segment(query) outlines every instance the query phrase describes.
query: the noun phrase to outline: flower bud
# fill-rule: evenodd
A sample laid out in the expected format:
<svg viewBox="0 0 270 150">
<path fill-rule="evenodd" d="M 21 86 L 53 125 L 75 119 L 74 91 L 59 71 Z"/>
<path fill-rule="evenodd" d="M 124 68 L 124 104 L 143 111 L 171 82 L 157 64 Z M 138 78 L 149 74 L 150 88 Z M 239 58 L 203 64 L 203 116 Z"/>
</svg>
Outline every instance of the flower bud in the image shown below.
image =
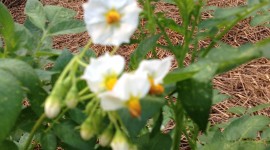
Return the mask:
<svg viewBox="0 0 270 150">
<path fill-rule="evenodd" d="M 95 134 L 95 132 L 92 126 L 90 118 L 88 117 L 82 125 L 81 124 L 80 134 L 83 140 L 90 140 Z"/>
<path fill-rule="evenodd" d="M 66 97 L 65 102 L 68 108 L 75 108 L 78 103 L 78 91 L 76 85 L 74 85 L 68 92 Z"/>
<path fill-rule="evenodd" d="M 55 82 L 57 83 L 55 84 L 52 92 L 51 95 L 55 95 L 56 96 L 60 99 L 64 99 L 64 98 L 69 90 L 70 90 L 71 82 L 71 77 L 69 76 L 63 80 Z"/>
<path fill-rule="evenodd" d="M 61 107 L 60 99 L 59 99 L 53 95 L 52 95 L 48 97 L 45 102 L 45 113 L 47 117 L 52 119 L 53 118 L 54 118 L 60 113 Z"/>
<path fill-rule="evenodd" d="M 111 124 L 110 126 L 106 128 L 104 132 L 99 136 L 99 144 L 104 147 L 110 144 L 111 141 L 113 137 L 114 133 L 113 125 Z"/>
<path fill-rule="evenodd" d="M 126 138 L 121 131 L 117 130 L 117 131 L 110 145 L 111 145 L 112 149 L 115 150 L 129 150 L 129 144 Z"/>
</svg>

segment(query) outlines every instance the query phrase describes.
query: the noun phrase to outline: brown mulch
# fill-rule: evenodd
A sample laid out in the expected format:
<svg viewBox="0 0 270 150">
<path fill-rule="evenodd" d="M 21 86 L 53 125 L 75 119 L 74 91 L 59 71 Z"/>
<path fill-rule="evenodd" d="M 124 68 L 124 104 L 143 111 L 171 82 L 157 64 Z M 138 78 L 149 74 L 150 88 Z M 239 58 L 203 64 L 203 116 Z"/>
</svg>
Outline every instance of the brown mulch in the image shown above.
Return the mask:
<svg viewBox="0 0 270 150">
<path fill-rule="evenodd" d="M 213 80 L 214 86 L 222 92 L 231 96 L 228 100 L 222 102 L 212 107 L 210 122 L 214 124 L 226 121 L 236 115 L 227 112 L 229 107 L 242 106 L 249 108 L 264 103 L 270 103 L 270 61 L 265 58 L 261 58 L 252 61 L 226 73 L 216 76 Z M 221 39 L 226 43 L 235 46 L 239 46 L 249 42 L 254 43 L 265 38 L 270 37 L 270 29 L 265 27 L 251 27 L 249 24 L 251 18 L 247 18 L 239 23 L 227 34 Z M 88 33 L 83 33 L 81 34 L 77 34 L 61 36 L 54 38 L 54 47 L 59 49 L 68 48 L 74 52 L 78 47 L 83 47 L 89 38 Z M 81 6 L 84 0 L 40 0 L 45 4 L 58 5 L 73 9 L 77 11 L 77 18 L 82 19 L 82 8 Z M 172 18 L 180 24 L 182 19 L 178 17 L 178 12 L 175 6 L 163 3 L 156 3 L 156 12 L 161 11 L 165 12 L 167 16 Z M 207 4 L 210 5 L 222 7 L 230 7 L 243 5 L 247 2 L 244 0 L 208 0 Z M 10 10 L 15 20 L 20 23 L 24 23 L 25 17 L 23 13 L 24 3 L 15 7 L 11 7 Z M 131 53 L 137 45 L 132 45 L 130 46 L 122 46 L 118 52 L 120 54 L 124 56 L 128 60 Z M 183 41 L 183 37 L 171 31 L 168 31 L 171 39 L 176 43 L 180 43 Z M 109 47 L 103 47 L 96 45 L 93 48 L 97 54 L 101 54 L 108 50 L 112 49 Z M 158 57 L 165 57 L 170 54 L 157 48 Z M 269 116 L 269 109 L 264 110 L 256 113 Z M 204 13 L 202 17 L 204 19 L 210 18 L 212 14 Z M 200 46 L 205 46 L 209 44 L 209 41 L 200 41 Z M 185 142 L 182 146 L 183 150 L 188 147 Z M 185 64 L 187 65 L 189 61 L 188 55 Z M 164 44 L 164 39 L 158 42 Z M 178 67 L 175 63 L 173 68 Z M 152 57 L 150 53 L 148 57 Z M 144 24 L 143 20 L 141 23 Z"/>
</svg>

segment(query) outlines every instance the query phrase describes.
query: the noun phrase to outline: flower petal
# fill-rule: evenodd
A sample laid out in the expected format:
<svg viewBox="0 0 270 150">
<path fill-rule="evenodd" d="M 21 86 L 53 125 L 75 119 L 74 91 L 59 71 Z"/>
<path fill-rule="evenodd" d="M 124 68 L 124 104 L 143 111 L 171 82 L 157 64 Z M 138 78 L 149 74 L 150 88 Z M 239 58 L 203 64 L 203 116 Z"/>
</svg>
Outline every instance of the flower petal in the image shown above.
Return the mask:
<svg viewBox="0 0 270 150">
<path fill-rule="evenodd" d="M 159 68 L 156 72 L 156 77 L 155 75 L 154 79 L 155 84 L 158 84 L 163 82 L 163 79 L 170 70 L 173 58 L 174 57 L 169 56 L 161 60 L 160 65 L 159 63 Z"/>
<path fill-rule="evenodd" d="M 136 74 L 139 73 L 143 72 L 147 72 L 148 76 L 152 76 L 150 77 L 154 78 L 154 82 L 155 84 L 159 84 L 162 83 L 163 79 L 166 75 L 169 72 L 170 68 L 172 62 L 171 62 L 173 58 L 170 56 L 161 60 L 157 59 L 149 60 L 145 60 L 141 62 L 137 70 L 136 69 Z"/>
<path fill-rule="evenodd" d="M 106 92 L 99 95 L 99 96 L 101 100 L 101 106 L 103 110 L 109 111 L 116 110 L 120 108 L 124 107 L 124 102 L 112 92 Z"/>
<path fill-rule="evenodd" d="M 91 58 L 90 61 L 90 65 L 87 66 L 83 75 L 82 78 L 86 80 L 91 91 L 97 93 L 102 91 L 106 89 L 105 88 L 103 82 L 107 76 L 114 75 L 119 76 L 117 75 L 121 74 L 124 69 L 125 61 L 123 57 L 119 55 L 115 55 L 111 56 L 109 53 L 105 53 L 105 55 L 101 56 L 98 58 Z"/>
<path fill-rule="evenodd" d="M 124 100 L 129 100 L 131 96 L 133 96 L 141 98 L 145 96 L 148 92 L 150 88 L 150 83 L 149 83 L 147 75 L 143 73 L 141 74 L 136 74 L 126 73 L 124 74 L 123 74 L 116 84 L 113 90 L 114 93 Z"/>
<path fill-rule="evenodd" d="M 96 44 L 107 45 L 111 45 L 118 46 L 124 43 L 129 42 L 130 37 L 135 31 L 138 25 L 140 9 L 137 4 L 135 0 L 89 0 L 87 3 L 83 4 L 84 14 L 84 19 L 88 32 L 91 37 L 92 41 Z M 109 24 L 107 23 L 105 14 L 114 8 L 115 10 L 121 14 L 121 20 L 116 24 Z"/>
</svg>

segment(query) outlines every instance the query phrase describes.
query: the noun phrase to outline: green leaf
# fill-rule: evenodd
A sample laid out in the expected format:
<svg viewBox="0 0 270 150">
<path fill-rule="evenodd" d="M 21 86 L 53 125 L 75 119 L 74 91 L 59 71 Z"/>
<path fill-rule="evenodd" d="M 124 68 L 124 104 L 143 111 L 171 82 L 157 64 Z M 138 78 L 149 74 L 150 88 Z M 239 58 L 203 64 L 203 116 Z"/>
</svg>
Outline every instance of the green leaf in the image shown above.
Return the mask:
<svg viewBox="0 0 270 150">
<path fill-rule="evenodd" d="M 162 112 L 163 116 L 163 120 L 162 125 L 164 127 L 168 124 L 171 119 L 176 119 L 174 117 L 175 115 L 173 109 L 167 105 L 166 104 L 163 108 L 163 114 Z"/>
<path fill-rule="evenodd" d="M 41 136 L 41 145 L 43 149 L 48 150 L 55 150 L 57 146 L 57 142 L 56 137 L 52 132 L 45 132 L 47 133 L 43 133 Z"/>
<path fill-rule="evenodd" d="M 241 115 L 245 114 L 246 110 L 246 107 L 241 106 L 237 106 L 235 107 L 230 107 L 227 111 L 231 113 L 238 114 L 236 115 Z"/>
<path fill-rule="evenodd" d="M 74 121 L 79 124 L 82 124 L 85 120 L 87 117 L 85 113 L 83 113 L 83 111 L 77 108 L 73 108 L 75 109 L 72 109 L 68 111 L 69 115 L 73 121 Z"/>
<path fill-rule="evenodd" d="M 135 143 L 137 144 L 139 150 L 168 150 L 170 149 L 172 144 L 172 140 L 169 134 L 164 134 L 158 133 L 157 135 L 152 138 L 148 135 L 150 134 L 146 134 L 136 139 Z"/>
<path fill-rule="evenodd" d="M 35 69 L 36 72 L 39 77 L 39 78 L 41 81 L 42 82 L 49 81 L 50 82 L 53 75 L 59 73 L 55 71 L 42 70 L 40 69 Z"/>
<path fill-rule="evenodd" d="M 20 150 L 24 148 L 27 141 L 29 137 L 29 133 L 25 133 L 25 131 L 21 136 L 18 142 L 16 142 L 16 143 Z M 29 146 L 32 147 L 32 146 L 33 145 Z M 29 149 L 31 149 L 30 147 Z"/>
<path fill-rule="evenodd" d="M 46 17 L 44 9 L 42 3 L 37 0 L 27 0 L 25 8 L 25 13 L 31 22 L 37 27 L 44 30 L 45 29 Z"/>
<path fill-rule="evenodd" d="M 41 114 L 43 109 L 41 106 L 41 103 L 42 105 L 44 99 L 46 98 L 47 94 L 41 87 L 40 81 L 34 69 L 30 66 L 24 62 L 22 61 L 10 59 L 4 59 L 0 60 L 0 69 L 2 69 L 8 72 L 18 79 L 23 87 L 27 90 L 28 97 L 30 101 L 31 105 L 31 107 L 37 114 Z"/>
<path fill-rule="evenodd" d="M 250 114 L 251 114 L 258 111 L 262 110 L 266 108 L 269 108 L 270 107 L 270 103 L 266 103 L 268 104 L 261 104 L 251 108 L 247 109 L 247 113 Z"/>
<path fill-rule="evenodd" d="M 74 10 L 66 8 L 59 6 L 51 5 L 48 5 L 44 6 L 44 11 L 45 9 L 46 16 L 49 22 L 49 27 L 50 27 L 60 22 L 69 20 L 70 19 L 74 17 L 75 17 L 76 13 Z"/>
<path fill-rule="evenodd" d="M 230 98 L 230 96 L 225 94 L 221 94 L 218 90 L 214 89 L 213 92 L 213 98 L 212 102 L 213 100 L 213 105 L 214 105 L 221 102 Z"/>
<path fill-rule="evenodd" d="M 68 50 L 63 50 L 61 54 L 56 60 L 53 68 L 52 71 L 62 71 L 69 62 L 73 57 L 73 54 Z"/>
<path fill-rule="evenodd" d="M 87 62 L 88 63 L 91 57 L 92 58 L 96 58 L 97 56 L 94 50 L 92 49 L 88 49 L 90 50 L 86 51 L 85 56 L 84 54 L 83 60 Z M 81 48 L 80 51 L 82 50 Z"/>
<path fill-rule="evenodd" d="M 19 129 L 23 130 L 25 134 L 26 132 L 30 133 L 31 130 L 35 123 L 38 119 L 38 116 L 34 114 L 36 113 L 30 108 L 29 107 L 25 108 L 21 111 L 19 116 L 16 122 L 16 128 Z"/>
<path fill-rule="evenodd" d="M 48 32 L 49 35 L 52 36 L 67 34 L 71 34 L 80 33 L 86 31 L 85 25 L 83 21 L 73 19 L 69 19 L 71 20 L 64 21 L 50 27 L 49 31 Z"/>
<path fill-rule="evenodd" d="M 261 135 L 261 139 L 264 140 L 270 141 L 270 128 L 269 127 L 264 130 L 263 131 Z"/>
<path fill-rule="evenodd" d="M 36 56 L 38 57 L 45 56 L 53 57 L 54 56 L 58 56 L 62 53 L 61 52 L 60 50 L 51 49 L 47 49 L 45 50 L 40 50 L 36 52 Z"/>
<path fill-rule="evenodd" d="M 236 150 L 266 150 L 266 145 L 262 142 L 258 141 L 260 142 L 252 141 L 242 141 L 240 142 L 236 143 L 238 144 L 234 144 L 232 148 Z"/>
<path fill-rule="evenodd" d="M 257 58 L 261 56 L 261 52 L 257 50 L 260 48 L 254 45 L 246 44 L 248 45 L 244 45 L 239 48 L 234 48 L 229 46 L 225 46 L 218 48 L 213 49 L 209 52 L 205 58 L 206 59 L 207 59 L 218 65 L 218 69 L 217 71 L 218 73 L 222 73 L 232 69 L 239 65 L 244 63 L 255 58 Z"/>
<path fill-rule="evenodd" d="M 157 40 L 159 39 L 160 35 L 158 34 L 159 35 L 155 35 L 148 38 L 142 41 L 141 42 L 139 45 L 131 55 L 130 59 L 130 63 L 129 65 L 131 69 L 136 69 L 141 61 L 145 58 L 146 54 L 151 51 L 151 50 L 155 48 Z"/>
<path fill-rule="evenodd" d="M 266 15 L 258 15 L 253 18 L 250 23 L 251 26 L 256 26 L 261 25 L 269 21 L 270 19 L 270 15 L 268 14 L 264 14 Z"/>
<path fill-rule="evenodd" d="M 180 69 L 182 70 L 176 70 L 169 73 L 168 73 L 164 79 L 164 84 L 169 84 L 174 83 L 185 80 L 192 77 L 197 71 L 190 70 L 184 69 Z"/>
<path fill-rule="evenodd" d="M 33 38 L 31 33 L 29 32 L 27 28 L 20 24 L 16 23 L 15 24 L 15 31 L 14 38 L 15 44 L 12 50 L 12 51 L 16 51 L 22 49 L 27 49 L 28 52 L 34 50 L 29 48 L 31 47 L 27 46 L 32 42 L 28 42 Z"/>
<path fill-rule="evenodd" d="M 212 107 L 212 93 L 213 95 L 212 89 L 212 85 L 210 80 L 206 80 L 203 82 L 193 78 L 186 80 L 182 81 L 177 84 L 178 95 L 178 99 L 182 104 L 187 113 L 191 118 L 199 127 L 204 132 L 207 126 L 209 116 L 211 105 Z"/>
<path fill-rule="evenodd" d="M 3 3 L 0 3 L 0 34 L 1 34 L 6 38 L 12 35 L 14 31 L 14 23 L 11 15 L 8 10 Z"/>
<path fill-rule="evenodd" d="M 161 22 L 165 25 L 164 26 L 178 33 L 183 35 L 185 32 L 184 28 L 182 28 L 184 27 L 176 23 L 173 19 L 167 18 L 163 17 L 165 18 L 162 18 Z"/>
<path fill-rule="evenodd" d="M 22 88 L 21 87 L 19 82 L 13 75 L 6 71 L 0 68 L 0 114 L 1 118 L 0 129 L 1 129 L 0 136 L 0 142 L 4 140 L 8 135 L 12 128 L 15 124 L 17 117 L 18 117 L 21 110 L 21 103 L 24 97 Z"/>
<path fill-rule="evenodd" d="M 8 50 L 11 51 L 14 44 L 15 44 L 13 40 L 14 34 L 14 22 L 11 15 L 8 10 L 3 3 L 0 3 L 0 35 L 2 35 L 4 39 Z"/>
<path fill-rule="evenodd" d="M 140 117 L 141 118 L 136 118 L 132 117 L 127 109 L 120 109 L 118 112 L 120 117 L 122 121 L 126 127 L 131 137 L 136 137 L 144 126 L 146 125 L 147 120 L 160 111 L 164 103 L 164 100 L 160 98 L 154 97 L 145 97 L 140 101 L 142 109 L 141 111 L 142 113 Z"/>
<path fill-rule="evenodd" d="M 214 13 L 215 18 L 226 18 L 231 16 L 235 16 L 243 12 L 246 8 L 244 7 L 237 7 L 233 8 L 232 7 L 228 8 L 220 8 L 216 9 L 215 14 Z"/>
<path fill-rule="evenodd" d="M 14 143 L 10 141 L 6 140 L 7 141 L 3 141 L 2 144 L 0 141 L 0 146 L 2 150 L 18 150 L 18 148 L 15 143 Z"/>
<path fill-rule="evenodd" d="M 66 143 L 66 144 L 71 146 L 76 149 L 81 150 L 85 150 L 94 149 L 94 147 L 96 143 L 95 139 L 89 141 L 85 141 L 81 139 L 79 132 L 79 130 L 76 130 L 76 124 L 75 124 L 71 122 L 62 122 L 61 124 L 57 124 L 54 128 L 54 132 L 57 136 L 57 137 L 61 139 L 62 142 Z"/>
<path fill-rule="evenodd" d="M 233 121 L 228 127 L 226 127 L 223 133 L 225 138 L 228 140 L 232 141 L 241 139 L 246 138 L 256 139 L 257 135 L 257 131 L 258 132 L 264 129 L 270 122 L 270 118 L 269 118 L 265 116 L 261 116 L 257 115 L 259 116 L 244 116 L 238 119 Z"/>
</svg>

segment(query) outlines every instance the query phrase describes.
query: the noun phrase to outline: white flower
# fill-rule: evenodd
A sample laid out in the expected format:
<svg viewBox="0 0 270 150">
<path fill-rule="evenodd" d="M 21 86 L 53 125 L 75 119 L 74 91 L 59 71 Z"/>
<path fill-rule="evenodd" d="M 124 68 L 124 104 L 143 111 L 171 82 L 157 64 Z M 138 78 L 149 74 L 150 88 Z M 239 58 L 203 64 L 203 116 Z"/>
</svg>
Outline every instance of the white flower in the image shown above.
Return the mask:
<svg viewBox="0 0 270 150">
<path fill-rule="evenodd" d="M 139 21 L 139 14 L 141 10 L 137 5 L 136 0 L 89 0 L 88 2 L 83 4 L 84 14 L 84 20 L 86 24 L 86 27 L 90 35 L 92 40 L 94 44 L 111 45 L 118 46 L 123 43 L 128 43 L 131 36 L 135 31 L 138 25 Z"/>
<path fill-rule="evenodd" d="M 98 58 L 91 58 L 90 61 L 90 65 L 86 67 L 85 71 L 82 77 L 82 78 L 86 80 L 91 91 L 95 93 L 103 92 L 107 90 L 112 90 L 112 89 L 116 82 L 118 78 L 118 77 L 122 72 L 124 68 L 125 62 L 124 58 L 122 56 L 118 55 L 114 55 L 112 56 L 108 53 L 106 53 L 106 54 Z"/>
<path fill-rule="evenodd" d="M 129 150 L 129 144 L 125 136 L 119 131 L 117 131 L 111 143 L 111 146 L 113 150 Z"/>
<path fill-rule="evenodd" d="M 139 117 L 141 113 L 141 108 L 139 100 L 142 98 L 149 92 L 150 84 L 148 81 L 148 77 L 145 73 L 139 74 L 134 74 L 126 73 L 121 76 L 121 77 L 117 82 L 112 91 L 110 91 L 103 93 L 99 95 L 101 99 L 101 107 L 105 110 L 109 111 L 116 110 L 123 107 L 127 107 L 133 117 Z"/>
<path fill-rule="evenodd" d="M 163 83 L 163 79 L 169 71 L 172 63 L 172 59 L 174 59 L 170 56 L 161 60 L 157 59 L 149 60 L 145 60 L 141 62 L 138 68 L 135 73 L 138 74 L 146 73 L 150 82 L 151 86 L 150 91 L 151 94 L 159 94 L 163 93 L 164 89 L 162 85 L 161 84 Z"/>
</svg>

